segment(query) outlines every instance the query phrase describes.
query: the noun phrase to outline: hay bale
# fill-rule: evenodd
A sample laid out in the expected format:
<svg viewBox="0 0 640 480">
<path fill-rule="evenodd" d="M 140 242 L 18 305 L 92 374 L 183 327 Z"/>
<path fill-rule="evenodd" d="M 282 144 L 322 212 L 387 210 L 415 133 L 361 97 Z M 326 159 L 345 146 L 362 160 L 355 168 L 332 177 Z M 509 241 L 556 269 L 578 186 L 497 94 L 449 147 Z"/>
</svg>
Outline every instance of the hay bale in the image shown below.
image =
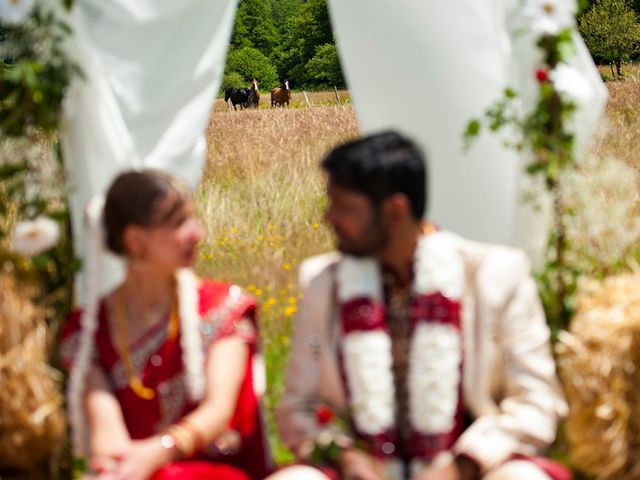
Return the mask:
<svg viewBox="0 0 640 480">
<path fill-rule="evenodd" d="M 599 479 L 617 479 L 640 478 L 640 367 L 640 274 L 627 274 L 608 278 L 603 282 L 590 281 L 581 286 L 578 296 L 577 311 L 572 321 L 570 331 L 561 333 L 557 347 L 559 372 L 570 407 L 570 413 L 565 425 L 571 461 L 580 470 Z"/>
<path fill-rule="evenodd" d="M 53 463 L 58 458 L 66 440 L 66 425 L 64 417 L 60 374 L 48 365 L 50 338 L 43 309 L 35 306 L 26 290 L 18 285 L 10 274 L 3 271 L 0 275 L 0 351 L 0 376 L 3 385 L 0 391 L 0 473 L 4 476 L 6 472 L 54 469 Z"/>
</svg>

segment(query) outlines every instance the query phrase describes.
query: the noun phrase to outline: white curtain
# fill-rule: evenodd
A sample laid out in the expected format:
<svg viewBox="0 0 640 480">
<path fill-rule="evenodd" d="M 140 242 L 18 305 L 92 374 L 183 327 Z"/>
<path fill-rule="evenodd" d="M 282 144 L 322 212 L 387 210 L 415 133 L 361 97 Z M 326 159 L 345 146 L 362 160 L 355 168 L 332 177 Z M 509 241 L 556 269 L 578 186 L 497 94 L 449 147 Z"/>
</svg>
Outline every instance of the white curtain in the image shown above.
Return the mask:
<svg viewBox="0 0 640 480">
<path fill-rule="evenodd" d="M 520 90 L 526 100 L 531 100 L 536 90 L 535 67 L 539 55 L 532 35 L 517 35 L 510 26 L 510 20 L 520 4 L 504 0 L 328 0 L 342 62 L 363 133 L 394 128 L 413 138 L 427 153 L 430 171 L 430 216 L 440 225 L 473 239 L 519 245 L 534 253 L 539 252 L 545 236 L 544 220 L 520 200 L 524 181 L 523 166 L 526 160 L 504 148 L 496 135 L 484 133 L 468 153 L 463 152 L 462 133 L 471 117 L 480 117 L 489 105 L 502 96 L 503 89 L 508 85 Z M 585 140 L 601 113 L 606 97 L 606 92 L 589 55 L 577 34 L 578 53 L 573 62 L 587 77 L 592 95 L 578 113 L 580 139 Z"/>
<path fill-rule="evenodd" d="M 523 159 L 502 147 L 498 137 L 485 133 L 467 155 L 462 150 L 462 134 L 468 119 L 480 116 L 508 84 L 522 89 L 525 99 L 532 99 L 536 86 L 533 75 L 538 54 L 531 37 L 514 35 L 508 24 L 513 11 L 509 0 L 328 0 L 343 64 L 362 129 L 365 133 L 393 127 L 414 138 L 428 154 L 430 171 L 430 216 L 442 226 L 474 239 L 521 245 L 532 251 L 543 243 L 545 230 L 536 216 L 518 200 L 524 180 Z M 213 100 L 222 76 L 237 0 L 76 0 L 70 21 L 75 33 L 69 48 L 82 66 L 86 78 L 74 82 L 68 94 L 63 131 L 63 149 L 70 175 L 73 228 L 79 255 L 83 255 L 82 211 L 90 196 L 104 191 L 117 173 L 124 169 L 151 166 L 177 173 L 194 186 L 200 178 L 206 147 L 204 135 Z M 606 91 L 581 40 L 576 36 L 579 48 L 575 63 L 590 81 L 592 98 L 579 112 L 580 137 L 585 138 L 602 111 Z M 108 289 L 121 277 L 111 272 L 102 289 Z"/>
<path fill-rule="evenodd" d="M 235 14 L 236 0 L 76 0 L 69 21 L 75 33 L 68 48 L 82 67 L 85 77 L 74 82 L 66 99 L 62 144 L 71 184 L 70 201 L 74 235 L 80 256 L 84 254 L 83 207 L 94 194 L 103 193 L 119 171 L 132 168 L 153 167 L 174 172 L 195 186 L 200 178 L 206 149 L 205 132 L 213 102 L 223 74 L 225 57 Z M 103 290 L 108 289 L 118 281 L 121 268 L 111 259 L 107 267 L 111 273 L 106 275 Z"/>
</svg>

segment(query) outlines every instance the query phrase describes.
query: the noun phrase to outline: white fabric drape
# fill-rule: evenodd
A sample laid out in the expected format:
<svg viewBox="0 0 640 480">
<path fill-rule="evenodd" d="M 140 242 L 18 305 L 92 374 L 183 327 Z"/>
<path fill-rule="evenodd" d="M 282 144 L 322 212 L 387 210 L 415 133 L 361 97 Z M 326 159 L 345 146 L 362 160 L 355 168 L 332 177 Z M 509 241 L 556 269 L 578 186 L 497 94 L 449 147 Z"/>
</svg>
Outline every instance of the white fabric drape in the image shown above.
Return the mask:
<svg viewBox="0 0 640 480">
<path fill-rule="evenodd" d="M 363 133 L 394 127 L 415 139 L 428 154 L 430 171 L 430 216 L 442 226 L 474 239 L 516 244 L 534 249 L 544 242 L 545 229 L 540 227 L 541 220 L 518 200 L 525 180 L 522 170 L 524 160 L 502 146 L 499 137 L 485 133 L 468 153 L 462 152 L 462 134 L 468 119 L 480 116 L 508 84 L 521 90 L 525 100 L 533 98 L 536 87 L 533 74 L 538 53 L 531 37 L 514 35 L 508 24 L 514 9 L 509 0 L 396 0 L 328 0 L 345 71 Z M 74 82 L 67 98 L 63 131 L 63 149 L 70 176 L 73 230 L 79 255 L 83 256 L 82 208 L 93 194 L 103 193 L 116 174 L 123 169 L 151 166 L 177 173 L 194 186 L 200 178 L 205 151 L 204 133 L 215 93 L 223 73 L 225 55 L 232 28 L 237 0 L 76 0 L 70 21 L 75 33 L 69 48 L 82 66 L 86 78 Z M 589 79 L 593 96 L 579 112 L 577 124 L 582 138 L 586 138 L 602 110 L 606 93 L 583 43 L 576 37 L 579 50 L 574 62 Z M 106 290 L 119 279 L 111 262 Z"/>
<path fill-rule="evenodd" d="M 76 0 L 69 22 L 75 32 L 68 49 L 81 66 L 85 76 L 72 84 L 66 100 L 62 144 L 71 184 L 70 201 L 74 235 L 79 255 L 83 254 L 82 210 L 91 196 L 104 192 L 118 172 L 131 168 L 154 167 L 175 173 L 195 186 L 200 178 L 206 149 L 205 132 L 214 98 L 222 77 L 227 47 L 231 33 L 237 0 Z M 107 289 L 119 280 L 117 261 L 110 261 L 108 279 L 102 289 Z"/>
<path fill-rule="evenodd" d="M 389 128 L 395 128 L 416 140 L 427 153 L 430 172 L 430 216 L 440 225 L 472 239 L 519 245 L 538 252 L 545 238 L 544 219 L 537 216 L 520 201 L 521 187 L 527 180 L 522 172 L 525 159 L 504 148 L 498 136 L 485 132 L 467 154 L 463 152 L 462 135 L 468 120 L 482 116 L 487 107 L 502 96 L 503 90 L 508 84 L 521 91 L 526 102 L 535 92 L 535 66 L 539 54 L 530 35 L 517 35 L 510 27 L 509 20 L 519 4 L 505 0 L 395 0 L 329 0 L 330 10 L 343 66 L 362 130 L 367 133 Z M 601 113 L 606 97 L 605 89 L 581 40 L 576 36 L 579 49 L 574 63 L 588 78 L 593 96 L 578 112 L 580 138 L 585 139 Z"/>
</svg>

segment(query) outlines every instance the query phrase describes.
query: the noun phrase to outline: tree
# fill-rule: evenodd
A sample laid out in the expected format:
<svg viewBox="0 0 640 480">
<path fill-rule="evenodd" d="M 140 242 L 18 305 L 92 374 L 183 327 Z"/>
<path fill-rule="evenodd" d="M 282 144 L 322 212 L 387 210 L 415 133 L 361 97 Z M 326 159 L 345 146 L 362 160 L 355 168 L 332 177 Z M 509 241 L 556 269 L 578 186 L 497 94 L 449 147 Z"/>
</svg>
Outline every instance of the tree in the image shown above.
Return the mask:
<svg viewBox="0 0 640 480">
<path fill-rule="evenodd" d="M 613 67 L 615 63 L 617 76 L 622 78 L 622 62 L 637 51 L 640 43 L 640 23 L 637 15 L 632 9 L 627 0 L 599 0 L 580 18 L 579 29 L 592 55 L 598 57 L 611 65 L 613 74 Z"/>
<path fill-rule="evenodd" d="M 240 74 L 234 71 L 231 71 L 224 74 L 223 79 L 220 86 L 219 95 L 223 95 L 227 88 L 237 88 L 242 87 L 246 83 L 244 77 Z"/>
<path fill-rule="evenodd" d="M 329 44 L 335 47 L 335 43 L 326 0 L 307 0 L 300 8 L 299 13 L 290 19 L 288 24 L 283 47 L 274 51 L 274 57 L 281 77 L 287 77 L 298 81 L 304 81 L 313 85 L 319 85 L 313 76 L 308 75 L 306 69 L 308 62 L 314 58 L 319 47 Z"/>
<path fill-rule="evenodd" d="M 266 56 L 270 55 L 272 50 L 280 42 L 280 34 L 273 23 L 271 7 L 270 3 L 266 0 L 241 0 L 237 10 L 231 42 L 232 49 L 239 49 L 245 47 L 252 47 L 258 49 Z"/>
<path fill-rule="evenodd" d="M 323 87 L 344 86 L 344 81 L 340 63 L 336 46 L 333 44 L 325 44 L 317 47 L 315 56 L 306 64 L 306 74 L 309 81 Z"/>
<path fill-rule="evenodd" d="M 236 72 L 243 78 L 246 83 L 250 83 L 252 78 L 256 78 L 260 83 L 264 89 L 270 89 L 278 85 L 278 79 L 275 68 L 269 59 L 257 49 L 250 47 L 243 47 L 230 53 L 227 60 L 226 72 L 230 75 L 231 72 Z"/>
</svg>

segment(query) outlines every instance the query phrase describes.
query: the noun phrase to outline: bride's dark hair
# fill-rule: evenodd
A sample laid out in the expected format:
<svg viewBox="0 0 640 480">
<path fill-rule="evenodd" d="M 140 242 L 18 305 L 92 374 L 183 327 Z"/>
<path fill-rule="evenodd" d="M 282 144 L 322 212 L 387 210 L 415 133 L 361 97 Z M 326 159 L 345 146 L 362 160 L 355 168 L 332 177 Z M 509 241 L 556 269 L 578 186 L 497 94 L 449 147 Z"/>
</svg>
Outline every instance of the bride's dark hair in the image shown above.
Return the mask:
<svg viewBox="0 0 640 480">
<path fill-rule="evenodd" d="M 123 233 L 127 226 L 132 225 L 143 227 L 151 227 L 170 224 L 178 221 L 185 204 L 189 199 L 189 191 L 185 184 L 172 175 L 156 170 L 146 169 L 139 171 L 127 171 L 116 177 L 109 189 L 105 200 L 103 221 L 106 235 L 106 246 L 115 254 L 126 255 L 127 251 L 123 241 Z"/>
</svg>

